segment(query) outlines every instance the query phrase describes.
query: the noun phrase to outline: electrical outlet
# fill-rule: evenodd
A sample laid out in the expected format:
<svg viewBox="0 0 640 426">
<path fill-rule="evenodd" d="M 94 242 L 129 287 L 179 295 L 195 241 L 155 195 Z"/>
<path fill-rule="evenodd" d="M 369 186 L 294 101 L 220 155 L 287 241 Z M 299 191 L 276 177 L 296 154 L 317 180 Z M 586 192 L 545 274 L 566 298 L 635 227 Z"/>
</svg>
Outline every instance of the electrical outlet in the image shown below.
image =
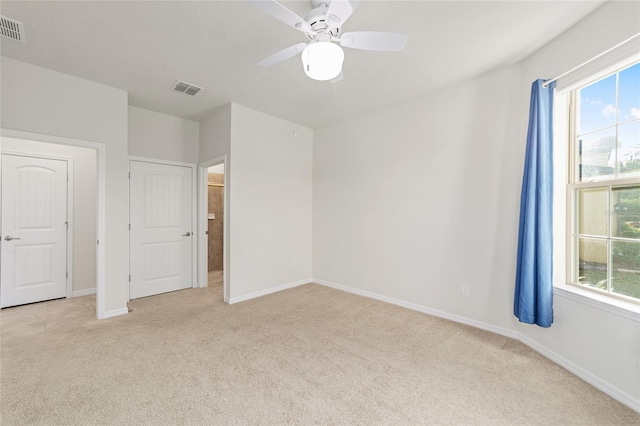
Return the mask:
<svg viewBox="0 0 640 426">
<path fill-rule="evenodd" d="M 462 295 L 465 296 L 469 296 L 470 294 L 470 289 L 469 285 L 462 285 Z"/>
</svg>

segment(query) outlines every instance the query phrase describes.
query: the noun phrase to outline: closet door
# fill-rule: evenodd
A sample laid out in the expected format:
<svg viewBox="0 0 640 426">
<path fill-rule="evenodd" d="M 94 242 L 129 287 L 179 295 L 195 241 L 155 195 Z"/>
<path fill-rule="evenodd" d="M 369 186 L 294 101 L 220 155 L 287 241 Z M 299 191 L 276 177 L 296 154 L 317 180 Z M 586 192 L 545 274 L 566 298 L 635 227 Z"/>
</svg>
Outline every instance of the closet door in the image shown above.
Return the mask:
<svg viewBox="0 0 640 426">
<path fill-rule="evenodd" d="M 130 165 L 130 273 L 130 298 L 133 299 L 192 287 L 192 261 L 193 257 L 192 244 L 192 169 L 188 167 L 143 162 L 131 160 Z"/>
<path fill-rule="evenodd" d="M 67 213 L 67 161 L 2 154 L 2 220 L 0 306 L 6 307 L 66 297 Z"/>
</svg>

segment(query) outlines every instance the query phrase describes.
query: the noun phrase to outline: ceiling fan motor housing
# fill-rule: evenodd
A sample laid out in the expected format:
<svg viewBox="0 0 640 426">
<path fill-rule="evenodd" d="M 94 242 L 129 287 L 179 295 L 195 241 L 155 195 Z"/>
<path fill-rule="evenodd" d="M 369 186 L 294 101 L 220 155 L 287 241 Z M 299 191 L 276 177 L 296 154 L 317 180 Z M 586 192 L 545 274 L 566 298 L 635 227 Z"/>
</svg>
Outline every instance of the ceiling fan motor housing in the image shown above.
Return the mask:
<svg viewBox="0 0 640 426">
<path fill-rule="evenodd" d="M 338 37 L 340 31 L 340 27 L 331 27 L 326 14 L 328 7 L 326 2 L 317 2 L 311 1 L 314 6 L 318 3 L 318 6 L 313 9 L 306 15 L 305 20 L 309 25 L 312 31 L 306 33 L 307 37 L 312 40 L 314 39 L 316 34 L 320 32 L 324 32 L 334 37 Z"/>
</svg>

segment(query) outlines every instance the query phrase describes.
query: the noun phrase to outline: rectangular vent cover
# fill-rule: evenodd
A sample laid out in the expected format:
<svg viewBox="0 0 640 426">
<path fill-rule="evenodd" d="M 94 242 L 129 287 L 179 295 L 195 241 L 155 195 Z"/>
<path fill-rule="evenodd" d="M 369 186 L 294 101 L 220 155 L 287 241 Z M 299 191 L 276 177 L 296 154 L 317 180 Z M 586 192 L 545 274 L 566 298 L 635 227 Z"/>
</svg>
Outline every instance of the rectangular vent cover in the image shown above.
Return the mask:
<svg viewBox="0 0 640 426">
<path fill-rule="evenodd" d="M 24 43 L 25 39 L 24 24 L 15 20 L 0 16 L 0 35 L 7 38 Z"/>
<path fill-rule="evenodd" d="M 193 96 L 197 94 L 198 92 L 202 90 L 202 88 L 186 82 L 178 80 L 173 86 L 173 89 L 180 92 Z"/>
</svg>

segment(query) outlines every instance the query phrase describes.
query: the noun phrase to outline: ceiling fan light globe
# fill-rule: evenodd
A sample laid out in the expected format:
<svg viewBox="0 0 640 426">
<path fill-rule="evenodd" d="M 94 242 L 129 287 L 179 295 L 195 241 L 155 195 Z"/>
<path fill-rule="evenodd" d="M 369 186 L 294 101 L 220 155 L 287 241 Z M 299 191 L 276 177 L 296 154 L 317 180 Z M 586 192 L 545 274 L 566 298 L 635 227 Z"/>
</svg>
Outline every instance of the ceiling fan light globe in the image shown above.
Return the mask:
<svg viewBox="0 0 640 426">
<path fill-rule="evenodd" d="M 328 41 L 321 41 L 312 43 L 306 46 L 301 55 L 304 69 L 307 76 L 315 80 L 325 81 L 333 79 L 339 75 L 342 70 L 342 66 L 344 59 L 344 53 L 341 47 Z"/>
</svg>

